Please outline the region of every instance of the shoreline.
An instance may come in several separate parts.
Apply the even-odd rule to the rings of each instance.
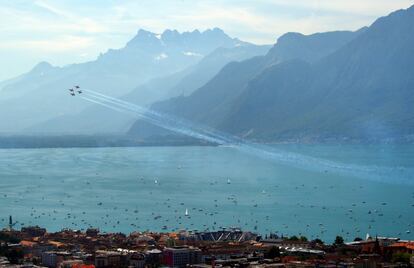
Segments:
[[[146,139],[138,138],[134,136],[124,135],[43,135],[18,135],[0,136],[0,149],[33,149],[72,148],[113,148],[136,147],[180,147],[203,146],[215,147],[226,146],[188,137],[180,137],[176,136],[166,137],[153,137]],[[374,139],[370,140],[339,138],[317,138],[311,139],[305,138],[303,139],[287,139],[276,141],[266,141],[248,140],[249,142],[258,144],[274,146],[279,145],[363,145],[414,145],[414,140],[410,138],[403,138],[392,140],[382,140]]]
[[[327,243],[319,239],[309,240],[306,236],[296,235],[285,237],[272,233],[264,237],[252,232],[239,229],[231,229],[211,232],[193,233],[185,231],[173,232],[134,232],[127,235],[123,233],[101,233],[99,229],[91,228],[84,231],[65,229],[58,232],[50,233],[44,228],[37,226],[30,226],[19,231],[13,230],[0,230],[0,267],[36,267],[40,264],[47,267],[195,267],[209,268],[220,267],[256,267],[260,268],[277,267],[283,268],[302,267],[396,267],[409,267],[414,258],[409,253],[414,242],[392,237],[368,236],[364,239],[358,236],[352,241],[346,241],[340,236],[333,237],[331,242]],[[24,264],[18,266],[12,264]]]

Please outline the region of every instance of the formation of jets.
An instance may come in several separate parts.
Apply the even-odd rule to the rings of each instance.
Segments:
[[[69,92],[71,96],[75,96],[77,92],[77,94],[82,94],[82,89],[81,91],[80,86],[77,85],[72,88],[68,89]]]

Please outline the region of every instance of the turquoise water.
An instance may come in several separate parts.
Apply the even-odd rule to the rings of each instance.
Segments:
[[[64,227],[82,229],[89,226],[98,227],[104,231],[119,231],[128,233],[134,230],[152,230],[157,231],[183,229],[211,230],[233,226],[262,233],[275,232],[287,235],[302,234],[312,238],[318,237],[330,242],[339,234],[349,239],[367,234],[414,239],[414,146],[374,145],[359,146],[343,145],[279,145],[275,147],[281,157],[285,151],[287,156],[295,155],[295,161],[282,161],[249,155],[230,147],[156,147],[45,149],[11,149],[0,150],[0,226],[6,226],[10,214],[17,222],[15,229],[27,225],[40,225],[52,230],[59,230]],[[186,208],[190,216],[184,216]]]

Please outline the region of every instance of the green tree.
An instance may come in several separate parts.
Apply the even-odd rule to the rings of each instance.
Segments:
[[[273,259],[277,257],[280,257],[280,252],[279,247],[275,246],[273,246],[264,254],[265,256],[265,258],[269,259]]]
[[[290,237],[289,240],[294,241],[299,241],[299,238],[296,236],[294,235]]]
[[[408,264],[410,263],[410,259],[411,255],[408,253],[394,253],[392,256],[392,262],[395,263],[404,263]]]
[[[10,262],[10,263],[14,264],[18,264],[23,259],[24,255],[23,251],[20,249],[9,249],[7,253],[6,252],[6,256]]]
[[[317,238],[312,241],[313,243],[323,245],[324,243],[321,239]]]
[[[12,236],[9,234],[0,232],[0,241],[3,241],[9,243],[15,244],[20,242],[20,239],[16,238],[17,237]]]
[[[166,240],[166,244],[168,247],[172,247],[176,246],[176,243],[174,239],[170,238],[168,238],[167,242]]]
[[[344,240],[342,236],[336,236],[334,243],[336,245],[342,245],[344,244]]]

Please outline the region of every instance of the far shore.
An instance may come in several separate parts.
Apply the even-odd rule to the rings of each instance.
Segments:
[[[227,146],[204,141],[189,137],[179,136],[171,136],[153,137],[144,139],[129,135],[0,135],[0,149],[20,149],[53,148],[94,148],[117,147],[169,147],[192,146]],[[343,137],[302,137],[304,138],[280,139],[272,141],[257,141],[253,140],[248,142],[260,144],[273,145],[284,145],[288,144],[309,145],[315,144],[334,145],[374,145],[401,144],[405,145],[410,144],[414,144],[414,139],[411,137],[404,137],[396,139],[363,139]]]

